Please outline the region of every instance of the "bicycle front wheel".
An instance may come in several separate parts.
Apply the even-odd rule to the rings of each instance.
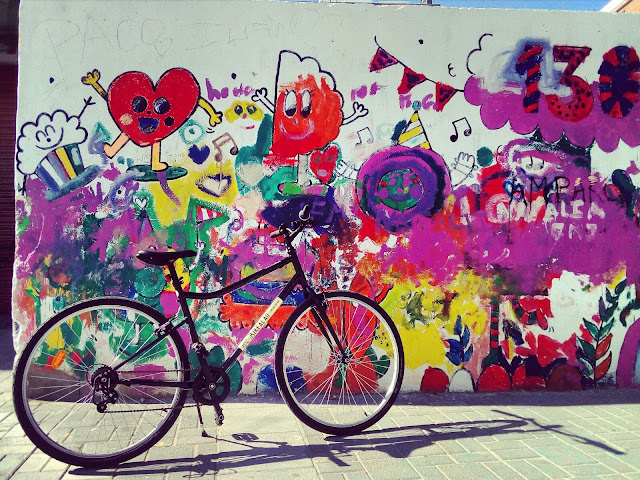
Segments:
[[[404,368],[404,354],[397,329],[385,311],[369,298],[352,292],[330,292],[324,295],[326,303],[326,315],[343,347],[344,355],[325,338],[316,320],[318,312],[312,300],[308,300],[298,307],[284,325],[277,343],[275,361],[276,377],[281,394],[295,415],[304,423],[321,432],[338,435],[347,435],[359,432],[380,420],[392,405],[400,390]]]
[[[16,414],[25,433],[37,447],[52,457],[69,464],[92,467],[101,467],[116,464],[134,457],[152,446],[166,433],[175,421],[186,398],[186,390],[177,386],[130,384],[126,386],[119,381],[168,381],[179,382],[188,380],[188,359],[185,346],[177,332],[173,331],[132,360],[118,368],[121,363],[158,339],[156,328],[165,320],[159,313],[144,304],[128,299],[103,298],[79,303],[60,312],[42,326],[28,342],[18,361],[14,375],[13,394]]]

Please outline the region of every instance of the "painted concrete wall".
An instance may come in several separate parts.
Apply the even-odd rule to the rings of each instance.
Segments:
[[[198,262],[183,265],[184,280],[192,290],[219,287],[281,257],[283,251],[268,235],[284,219],[295,216],[302,203],[310,203],[319,228],[302,243],[311,277],[324,288],[350,287],[380,301],[398,326],[406,350],[405,390],[583,389],[602,384],[628,387],[640,384],[640,335],[638,286],[640,107],[638,103],[640,35],[635,17],[597,13],[536,12],[352,5],[215,2],[56,2],[25,0],[21,6],[19,105],[17,124],[16,185],[17,240],[13,299],[16,347],[20,347],[43,321],[68,304],[100,295],[126,295],[157,307],[168,317],[176,311],[175,294],[165,285],[163,273],[134,259],[138,249],[198,249]],[[227,353],[268,303],[284,274],[198,308],[198,328],[203,339]],[[271,364],[277,331],[296,301],[294,297],[232,372],[234,389],[248,394],[275,388]]]

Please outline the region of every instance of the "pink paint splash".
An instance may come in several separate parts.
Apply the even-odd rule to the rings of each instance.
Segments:
[[[535,113],[525,113],[523,106],[524,87],[521,92],[501,91],[493,94],[483,87],[483,78],[472,76],[467,81],[464,91],[466,100],[473,105],[480,106],[480,113],[483,124],[490,129],[499,129],[509,122],[513,131],[519,134],[530,134],[538,127],[545,141],[552,143],[560,139],[563,133],[576,146],[589,147],[595,140],[601,149],[608,153],[615,150],[621,140],[631,147],[640,146],[640,106],[636,105],[625,118],[613,118],[603,112],[599,98],[598,82],[592,83],[591,88],[594,104],[591,113],[584,119],[578,122],[571,122],[562,120],[553,115],[544,100],[539,101],[539,111]]]

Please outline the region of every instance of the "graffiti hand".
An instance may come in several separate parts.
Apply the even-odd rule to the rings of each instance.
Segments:
[[[103,87],[99,84],[100,77],[100,73],[96,68],[92,72],[88,72],[86,76],[80,78],[83,84],[92,86],[106,101],[107,98],[107,94]]]
[[[353,103],[354,114],[353,119],[366,116],[369,112],[367,108],[363,105],[357,102]]]
[[[210,125],[213,127],[221,123],[222,123],[222,112],[220,112],[216,111],[213,115],[210,116]]]
[[[88,72],[86,76],[82,77],[81,78],[82,83],[86,84],[87,85],[92,85],[92,86],[98,83],[100,79],[100,72],[96,69],[95,68],[92,72]]]
[[[85,106],[88,106],[95,105],[95,102],[93,101],[91,96],[86,99],[84,99]]]
[[[263,87],[256,90],[255,91],[252,95],[251,99],[255,102],[261,101],[261,102],[266,100],[267,94],[267,89]]]

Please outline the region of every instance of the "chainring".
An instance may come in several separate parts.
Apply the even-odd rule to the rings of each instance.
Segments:
[[[201,370],[194,379],[193,388],[193,397],[196,402],[206,405],[215,405],[224,401],[230,392],[230,380],[228,375],[224,370],[214,367],[210,367],[210,370],[216,379],[211,386],[209,385],[206,380]]]

